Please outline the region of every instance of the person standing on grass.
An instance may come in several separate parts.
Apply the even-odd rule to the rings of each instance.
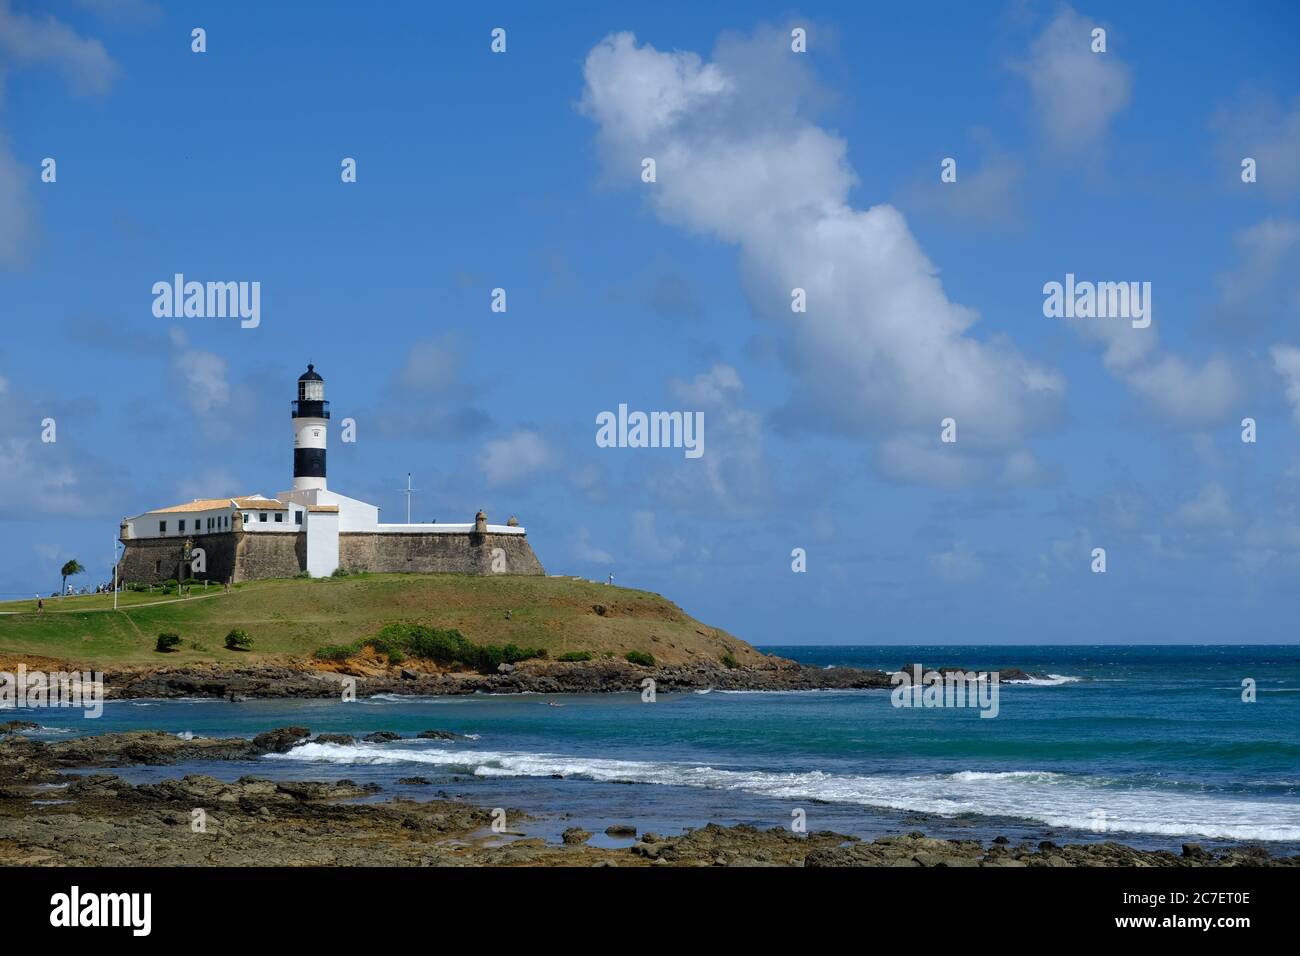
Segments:
[[[44,609],[44,602],[42,597],[38,596],[37,610],[40,614]]]

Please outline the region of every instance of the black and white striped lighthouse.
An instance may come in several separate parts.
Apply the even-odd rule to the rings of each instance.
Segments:
[[[294,490],[326,489],[326,452],[328,421],[330,416],[329,403],[324,400],[324,381],[309,363],[306,372],[298,379],[298,398],[292,404],[292,418],[294,430]]]

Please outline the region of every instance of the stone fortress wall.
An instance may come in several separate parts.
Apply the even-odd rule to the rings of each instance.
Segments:
[[[348,571],[381,572],[542,575],[546,572],[523,534],[499,534],[488,532],[445,533],[346,533],[339,534],[339,566]],[[306,534],[235,532],[193,535],[192,547],[205,549],[207,571],[191,574],[187,567],[183,576],[220,582],[294,577],[306,570]],[[127,539],[118,572],[121,582],[154,584],[180,577],[186,539],[174,537]]]

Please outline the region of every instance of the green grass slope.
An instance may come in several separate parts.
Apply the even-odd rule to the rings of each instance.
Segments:
[[[520,576],[479,577],[447,574],[363,574],[339,578],[266,580],[237,585],[228,595],[215,588],[181,599],[134,593],[120,595],[118,611],[112,610],[112,595],[46,600],[46,611],[38,614],[32,601],[0,603],[0,659],[44,658],[91,666],[208,662],[248,663],[259,660],[309,657],[322,645],[351,643],[377,634],[388,622],[409,621],[440,628],[456,628],[474,644],[514,644],[545,649],[552,660],[565,652],[590,651],[596,658],[648,651],[661,664],[719,659],[730,653],[740,664],[756,662],[761,656],[743,641],[696,621],[673,603],[656,594],[566,577]],[[251,651],[225,650],[224,637],[233,627],[245,630],[254,641]],[[160,632],[176,632],[183,639],[178,651],[164,654],[153,650]]]

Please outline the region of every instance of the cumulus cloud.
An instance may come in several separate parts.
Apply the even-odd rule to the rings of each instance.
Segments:
[[[719,363],[689,380],[673,379],[668,386],[675,403],[688,414],[703,412],[703,455],[692,461],[681,457],[661,458],[648,471],[650,487],[659,499],[678,508],[719,508],[730,514],[751,514],[761,510],[773,494],[768,480],[773,470],[766,460],[762,415],[744,404],[744,384],[736,368],[724,363]]]
[[[1220,332],[1236,340],[1271,334],[1282,328],[1290,329],[1300,313],[1300,220],[1271,218],[1235,232],[1232,241],[1238,258],[1233,267],[1216,275],[1219,297],[1213,312],[1213,319]]]
[[[1300,424],[1300,349],[1293,346],[1280,345],[1273,347],[1270,351],[1275,371],[1283,380],[1286,399],[1292,408],[1295,419]]]
[[[35,228],[35,206],[30,184],[34,177],[32,170],[21,166],[0,134],[0,265],[16,268],[26,263],[29,244]]]
[[[108,90],[117,72],[117,67],[99,40],[82,37],[69,27],[52,16],[38,17],[15,12],[8,0],[0,0],[0,52],[4,53],[7,62],[19,66],[52,65],[60,71],[74,91],[85,93],[103,93]]]
[[[212,352],[192,347],[184,333],[180,329],[174,328],[170,332],[170,338],[175,350],[171,370],[171,376],[175,388],[194,412],[201,414],[207,414],[221,409],[230,404],[231,390],[228,378],[228,363],[224,358]]]
[[[491,415],[475,404],[477,389],[461,375],[465,362],[461,342],[454,335],[444,335],[413,344],[392,377],[383,404],[378,408],[365,412],[366,417],[376,423],[376,431],[382,438],[407,439],[414,437],[438,440],[458,440],[480,434],[492,425]]]
[[[578,560],[597,564],[609,565],[614,562],[613,556],[606,550],[597,546],[592,543],[589,528],[583,527],[578,529],[577,535],[573,547],[574,555]]]
[[[1221,424],[1232,416],[1244,393],[1241,371],[1233,361],[1221,354],[1213,354],[1198,363],[1163,349],[1159,343],[1158,324],[1155,320],[1147,328],[1134,328],[1130,320],[1109,318],[1076,318],[1066,320],[1083,339],[1103,346],[1103,363],[1107,370],[1136,393],[1142,401],[1142,409],[1152,417],[1179,427],[1202,428]]]
[[[492,439],[485,444],[478,463],[489,485],[494,487],[514,485],[538,473],[553,468],[557,463],[555,453],[539,433],[530,429],[521,429],[504,438]]]
[[[459,348],[449,338],[418,342],[410,348],[403,364],[396,374],[395,383],[401,388],[413,391],[428,392],[443,392],[458,382],[461,360]]]
[[[15,12],[7,0],[0,0],[0,97],[8,73],[26,67],[50,65],[59,70],[76,93],[106,93],[118,69],[98,40],[84,38],[52,16],[38,17]],[[35,205],[31,190],[38,177],[38,170],[20,164],[10,149],[2,130],[0,130],[0,266],[17,269],[26,263],[36,227]]]
[[[1227,491],[1219,484],[1212,482],[1203,487],[1196,496],[1182,505],[1177,512],[1177,518],[1182,524],[1195,528],[1216,528],[1228,526],[1233,522],[1234,512]]]
[[[1023,193],[1024,166],[1021,160],[1002,149],[986,129],[975,129],[970,136],[976,144],[980,161],[965,151],[955,149],[953,158],[957,159],[957,180],[953,183],[940,182],[938,165],[930,165],[907,192],[907,203],[913,208],[958,224],[999,229],[1009,229],[1019,226],[1022,220],[1021,198]]]
[[[24,397],[12,383],[0,376],[0,520],[28,520],[34,515],[79,516],[101,513],[119,490],[112,469],[85,451],[78,440],[73,418],[62,409],[43,400]],[[42,442],[43,420],[51,417],[55,422],[54,442]]]
[[[972,580],[980,575],[983,569],[982,563],[976,554],[963,542],[957,542],[948,550],[932,554],[929,559],[931,570],[938,577],[950,583],[962,583]]]
[[[1256,184],[1247,188],[1258,188],[1275,197],[1286,198],[1300,192],[1300,99],[1295,100],[1289,111],[1268,98],[1255,95],[1243,96],[1233,106],[1219,109],[1211,120],[1211,126],[1220,136],[1219,153],[1232,178],[1233,188],[1241,188],[1241,161],[1248,156],[1256,161]]]
[[[781,418],[787,425],[852,435],[889,436],[921,427],[929,433],[948,414],[964,421],[963,449],[1005,450],[1058,419],[1064,388],[1062,376],[1023,357],[1007,341],[981,341],[969,334],[978,317],[972,309],[952,302],[898,210],[886,204],[855,210],[847,200],[857,178],[846,162],[846,142],[804,117],[815,86],[779,30],[763,29],[750,39],[725,38],[710,63],[689,52],[662,52],[624,32],[607,37],[587,54],[582,110],[599,125],[598,138],[611,179],[638,182],[643,157],[656,159],[658,181],[646,190],[655,212],[666,222],[737,245],[747,293],[759,314],[780,323],[786,335],[783,358],[797,379],[797,389]],[[807,313],[791,312],[791,291],[806,289]]]
[[[1092,53],[1092,30],[1101,25],[1080,15],[1067,5],[1030,45],[1028,58],[1014,67],[1028,82],[1035,107],[1037,121],[1050,148],[1059,154],[1083,156],[1103,143],[1112,121],[1130,102],[1132,83],[1130,69],[1111,48],[1111,38],[1108,31],[1107,53]]]
[[[1231,417],[1242,396],[1242,386],[1230,360],[1223,356],[1211,356],[1199,365],[1174,355],[1164,355],[1154,362],[1121,369],[1120,376],[1142,397],[1148,409],[1161,419],[1185,427],[1208,427],[1219,424]]]
[[[1028,449],[1017,449],[998,456],[975,456],[960,453],[959,443],[947,444],[938,440],[939,429],[937,425],[929,436],[901,435],[880,442],[875,449],[872,463],[883,477],[900,484],[921,484],[953,490],[977,484],[994,483],[1001,487],[1014,488],[1040,487],[1059,480],[1059,467],[1047,467]]]
[[[680,537],[670,534],[663,534],[658,530],[655,513],[648,510],[641,510],[633,513],[631,520],[630,542],[634,550],[641,559],[651,563],[661,563],[669,561],[681,554],[685,543]]]

